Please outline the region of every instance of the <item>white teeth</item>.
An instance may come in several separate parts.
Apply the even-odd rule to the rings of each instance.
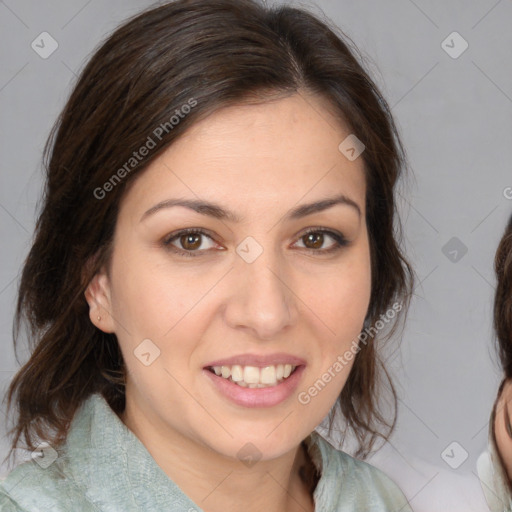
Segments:
[[[258,384],[260,380],[260,372],[259,368],[251,366],[246,366],[244,369],[243,375],[243,379],[246,383],[251,384]]]
[[[275,385],[277,380],[276,375],[276,367],[274,366],[268,366],[260,369],[260,382],[263,384],[271,384]]]
[[[231,381],[243,387],[256,388],[260,388],[274,386],[290,376],[292,372],[296,367],[290,364],[278,364],[261,368],[253,366],[243,366],[239,365],[227,366],[218,366],[212,367],[215,374]]]
[[[231,377],[234,382],[238,382],[243,380],[243,371],[242,367],[238,365],[234,365],[231,369]]]

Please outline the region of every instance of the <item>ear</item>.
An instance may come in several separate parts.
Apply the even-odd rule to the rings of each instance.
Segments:
[[[96,273],[90,282],[85,292],[85,297],[89,306],[89,314],[91,322],[99,329],[107,333],[111,333],[115,332],[115,324],[111,313],[112,307],[110,281],[105,269],[103,268]]]

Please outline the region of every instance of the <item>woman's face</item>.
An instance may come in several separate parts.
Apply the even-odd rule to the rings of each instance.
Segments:
[[[512,380],[507,380],[504,386],[500,397],[496,406],[494,429],[495,433],[497,448],[500,453],[501,457],[505,464],[505,468],[509,478],[512,480]]]
[[[250,449],[263,459],[271,459],[296,447],[327,415],[345,384],[354,359],[340,363],[338,358],[355,345],[369,305],[371,283],[369,245],[365,216],[365,182],[362,157],[349,161],[337,147],[350,134],[329,114],[327,106],[316,97],[297,94],[274,102],[225,108],[194,125],[143,172],[123,198],[116,227],[110,273],[99,273],[89,287],[92,322],[105,331],[115,332],[127,367],[127,407],[124,420],[136,424],[140,432],[196,444],[232,458]],[[298,368],[284,381],[288,365]],[[188,202],[191,207],[173,205],[175,201]],[[192,230],[188,235],[179,234],[184,229]],[[251,387],[258,381],[265,387]],[[243,378],[242,385],[231,382]]]

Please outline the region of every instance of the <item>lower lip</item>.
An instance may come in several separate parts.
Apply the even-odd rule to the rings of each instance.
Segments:
[[[301,365],[286,379],[278,384],[264,388],[244,388],[234,383],[229,380],[218,376],[207,369],[202,369],[210,379],[218,391],[233,402],[238,405],[251,408],[262,407],[271,407],[279,404],[289,398],[293,393],[297,387],[303,373],[305,366]]]

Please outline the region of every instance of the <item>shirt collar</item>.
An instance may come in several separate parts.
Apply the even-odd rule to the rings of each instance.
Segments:
[[[203,512],[163,471],[142,443],[114,412],[103,397],[96,393],[87,399],[76,413],[67,437],[66,450],[71,471],[75,480],[85,491],[88,499],[104,510],[118,510],[131,511],[148,509],[167,510],[171,502],[174,512]],[[311,458],[320,474],[324,471],[328,471],[332,463],[332,454],[323,438],[314,430],[305,441]],[[332,489],[326,489],[325,478],[320,478],[313,495],[316,505],[336,499],[332,494]]]
[[[87,498],[103,510],[167,510],[172,502],[172,509],[177,512],[201,511],[163,471],[140,441],[124,424],[100,394],[92,394],[75,414],[66,444],[72,473],[75,481],[86,490]]]

